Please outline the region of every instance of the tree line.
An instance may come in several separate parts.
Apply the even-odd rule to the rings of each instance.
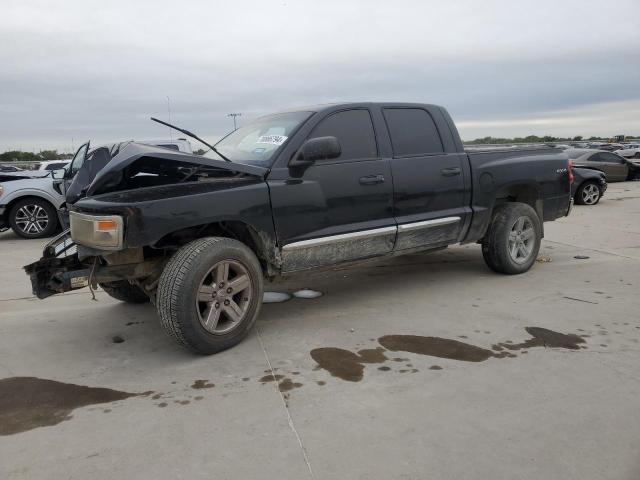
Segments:
[[[592,141],[601,140],[608,137],[597,137],[593,136],[585,139],[583,136],[567,137],[543,136],[529,135],[531,136],[510,138],[494,137],[488,136],[483,138],[479,138],[471,141],[463,142],[466,144],[503,144],[526,143],[548,143],[569,142]],[[627,138],[638,138],[636,137],[631,137],[627,136]]]
[[[49,160],[54,160],[71,159],[74,154],[62,153],[58,153],[57,150],[44,150],[38,153],[15,151],[7,151],[1,154],[0,155],[0,162],[25,162]]]

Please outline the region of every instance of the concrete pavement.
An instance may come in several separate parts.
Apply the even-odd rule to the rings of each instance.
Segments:
[[[478,245],[457,246],[432,255],[412,255],[291,279],[269,287],[282,292],[308,287],[324,292],[321,298],[265,305],[256,329],[238,347],[210,357],[196,357],[180,349],[160,329],[152,306],[121,304],[99,291],[95,302],[87,291],[77,291],[41,301],[33,298],[21,266],[37,258],[44,242],[19,240],[11,233],[0,234],[0,378],[29,377],[145,395],[71,409],[64,422],[0,436],[0,479],[92,478],[220,479],[426,479],[640,479],[640,181],[611,184],[599,206],[575,208],[570,217],[545,225],[546,235],[539,261],[529,273],[515,277],[497,275],[485,268]],[[318,366],[310,354],[319,347],[353,351],[380,348],[379,338],[386,335],[415,335],[454,340],[490,351],[496,343],[517,345],[533,338],[524,328],[537,326],[584,339],[577,349],[532,346],[513,351],[514,357],[473,362],[386,349],[382,363],[361,362],[362,380],[347,381]]]

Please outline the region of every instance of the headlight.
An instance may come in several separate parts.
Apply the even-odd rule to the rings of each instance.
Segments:
[[[71,211],[70,214],[70,222],[71,236],[73,241],[81,245],[107,250],[120,250],[123,246],[123,220],[121,216],[114,215],[104,216],[83,214]]]

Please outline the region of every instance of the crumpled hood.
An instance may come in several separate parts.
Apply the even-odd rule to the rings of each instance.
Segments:
[[[114,191],[126,175],[144,174],[149,173],[155,167],[161,168],[165,165],[175,166],[177,162],[185,167],[204,166],[224,171],[248,174],[263,178],[268,170],[262,167],[241,164],[212,159],[197,155],[174,151],[165,148],[148,145],[131,141],[120,144],[117,149],[107,148],[102,152],[96,149],[81,168],[67,193],[67,202],[73,204],[86,193],[86,197]]]

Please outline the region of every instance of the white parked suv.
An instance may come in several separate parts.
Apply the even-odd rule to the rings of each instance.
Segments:
[[[20,237],[33,239],[50,236],[57,232],[62,222],[58,211],[65,206],[65,191],[68,186],[84,161],[95,152],[101,149],[107,148],[111,150],[119,148],[122,143],[113,144],[92,149],[87,142],[79,148],[72,160],[68,161],[62,161],[40,162],[39,170],[0,173],[0,231],[10,228]],[[192,153],[191,145],[186,139],[176,140],[152,140],[139,142],[151,145],[159,146],[186,153]],[[54,169],[46,168],[54,163],[63,163],[62,169],[59,165]],[[41,174],[34,177],[34,173]]]
[[[628,144],[624,145],[624,148],[615,152],[616,153],[626,158],[640,159],[640,143],[634,143],[632,144]]]

